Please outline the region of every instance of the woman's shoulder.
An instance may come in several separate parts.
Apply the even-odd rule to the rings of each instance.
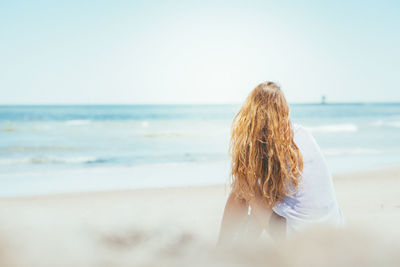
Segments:
[[[301,132],[305,133],[310,134],[309,130],[301,124],[297,123],[293,123],[292,126],[293,132],[296,133],[301,133]]]
[[[292,123],[292,128],[294,132],[298,131],[298,129],[303,125],[296,123]]]
[[[299,145],[315,146],[315,142],[316,142],[313,136],[308,128],[300,124],[296,123],[293,124],[293,129],[295,142]]]

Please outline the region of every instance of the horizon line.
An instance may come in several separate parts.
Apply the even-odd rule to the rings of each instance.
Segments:
[[[195,105],[199,106],[204,105],[239,105],[243,102],[210,102],[198,103],[194,102],[192,103],[188,103],[10,103],[12,104],[6,103],[0,103],[0,106],[173,106],[171,105],[180,106]],[[339,101],[335,102],[288,102],[289,105],[329,105],[352,104],[400,104],[400,101],[357,101],[351,102],[353,101]]]

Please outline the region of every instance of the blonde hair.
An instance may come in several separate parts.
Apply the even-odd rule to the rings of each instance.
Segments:
[[[289,107],[279,86],[272,82],[266,82],[258,85],[249,95],[234,119],[232,125],[232,133],[229,152],[232,158],[231,169],[232,182],[231,187],[237,198],[243,199],[248,203],[255,198],[256,193],[261,193],[267,204],[271,207],[285,197],[296,192],[303,167],[302,155],[293,139],[294,135],[289,118]]]

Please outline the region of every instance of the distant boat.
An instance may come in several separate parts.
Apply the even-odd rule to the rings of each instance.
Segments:
[[[326,101],[326,97],[324,94],[321,98],[321,104],[327,104]]]

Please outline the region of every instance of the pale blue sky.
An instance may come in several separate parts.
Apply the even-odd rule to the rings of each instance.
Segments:
[[[4,1],[0,2],[0,104],[15,104],[178,103],[240,103],[253,87],[264,80],[273,80],[280,83],[290,102],[317,102],[324,93],[329,101],[393,101],[400,101],[399,75],[400,71],[400,1],[310,1],[31,1]]]

